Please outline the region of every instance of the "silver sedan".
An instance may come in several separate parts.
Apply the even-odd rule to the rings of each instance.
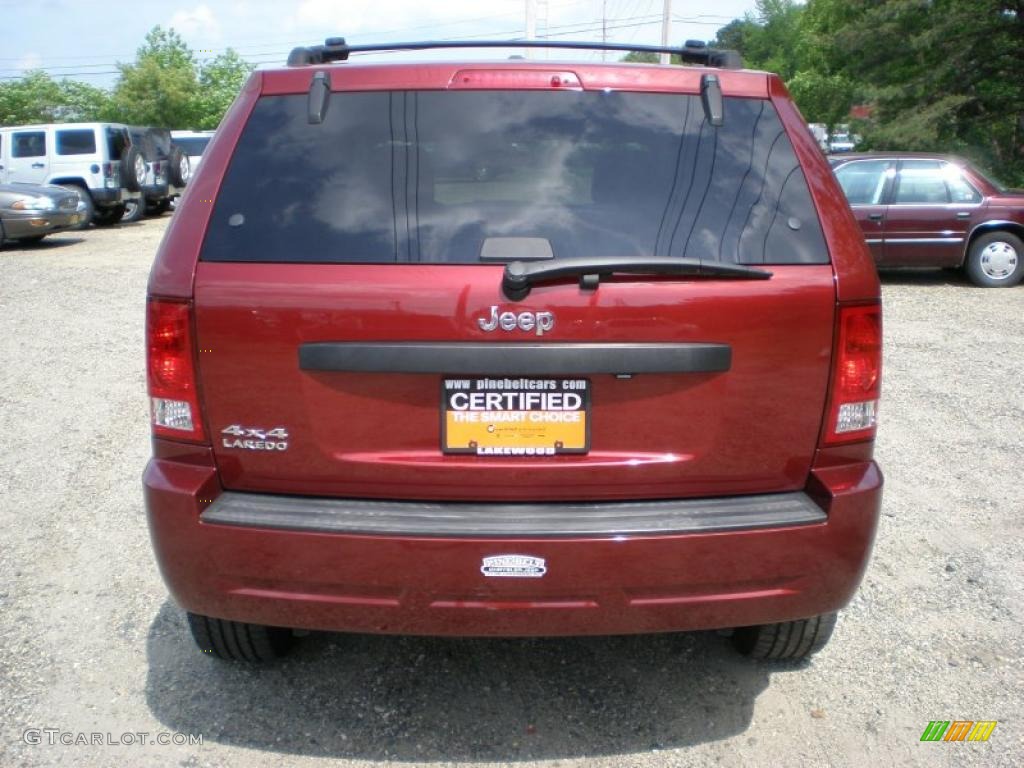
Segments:
[[[37,242],[49,234],[73,228],[81,224],[85,218],[78,193],[59,186],[15,183],[0,185],[0,244],[7,240],[14,240],[22,242]]]

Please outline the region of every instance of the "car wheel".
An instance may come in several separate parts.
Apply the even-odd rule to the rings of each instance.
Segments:
[[[737,650],[744,655],[757,659],[772,660],[794,660],[808,657],[820,650],[825,646],[832,634],[837,618],[835,612],[802,620],[740,628],[735,631],[732,637],[733,643]]]
[[[127,200],[124,205],[125,209],[121,221],[129,223],[139,221],[145,216],[146,208],[144,200],[140,198],[132,200]]]
[[[981,235],[972,242],[965,269],[970,279],[977,285],[984,287],[1010,287],[1019,283],[1024,275],[1024,242],[1018,237],[1011,233],[1002,230]]]
[[[112,226],[120,221],[125,212],[125,207],[122,203],[108,208],[97,208],[93,215],[93,222],[96,226],[101,227]]]
[[[77,185],[62,185],[64,189],[77,194],[82,205],[84,216],[83,221],[70,229],[75,231],[87,229],[93,221],[95,211],[95,207],[90,194],[85,188]]]
[[[287,654],[294,642],[294,636],[289,629],[233,621],[208,617],[199,614],[187,613],[188,622],[193,638],[201,651],[225,660],[242,661],[255,663],[272,661]]]
[[[136,147],[130,146],[123,151],[120,163],[122,185],[130,191],[135,192],[141,191],[141,187],[146,175],[146,160]]]
[[[174,146],[171,151],[168,160],[170,181],[174,185],[180,187],[186,186],[190,179],[191,175],[191,170],[189,158],[180,147]]]

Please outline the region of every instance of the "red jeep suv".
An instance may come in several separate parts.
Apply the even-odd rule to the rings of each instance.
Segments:
[[[883,478],[872,458],[880,386],[881,324],[879,283],[863,237],[827,163],[777,75],[739,69],[735,55],[687,43],[683,67],[517,60],[355,65],[346,59],[363,48],[333,39],[293,52],[286,69],[255,71],[218,130],[157,254],[149,285],[147,331],[153,454],[143,477],[148,520],[160,570],[202,650],[226,658],[260,661],[285,652],[296,629],[459,636],[583,635],[730,629],[738,650],[760,658],[800,658],[822,647],[865,570],[878,518]]]

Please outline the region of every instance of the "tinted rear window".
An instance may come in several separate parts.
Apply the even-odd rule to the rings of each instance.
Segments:
[[[107,135],[108,149],[111,161],[116,161],[120,160],[123,152],[128,143],[128,140],[125,129],[107,128]]]
[[[95,133],[93,129],[71,129],[67,130],[57,130],[56,135],[56,150],[58,155],[78,155],[95,154],[96,150]]]
[[[479,263],[481,252],[515,253],[516,243],[547,240],[554,257],[670,255],[739,263],[828,263],[828,254],[802,172],[772,104],[766,100],[725,98],[725,124],[717,129],[707,124],[699,96],[610,92],[428,91],[333,94],[323,124],[308,123],[306,95],[264,97],[258,102],[236,148],[217,200],[201,257],[211,261],[373,263]]]

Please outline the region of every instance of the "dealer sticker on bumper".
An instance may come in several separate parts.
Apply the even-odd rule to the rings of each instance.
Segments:
[[[539,578],[544,576],[547,570],[544,558],[525,555],[506,554],[488,557],[484,557],[481,566],[481,573],[488,577]]]
[[[442,452],[496,456],[546,456],[568,453],[586,453],[589,449],[589,432],[590,382],[586,379],[564,379],[505,377],[466,378],[442,378],[441,418]]]

